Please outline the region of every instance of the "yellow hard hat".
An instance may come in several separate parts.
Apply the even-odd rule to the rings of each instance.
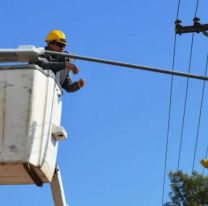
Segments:
[[[46,41],[47,43],[52,41],[56,41],[62,43],[66,45],[67,44],[66,37],[66,36],[62,31],[58,30],[53,30],[50,32],[49,33],[46,38]]]

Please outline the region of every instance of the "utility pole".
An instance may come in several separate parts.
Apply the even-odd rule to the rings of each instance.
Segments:
[[[200,18],[196,17],[193,20],[193,25],[187,26],[183,26],[182,21],[178,19],[175,22],[175,30],[176,34],[181,34],[179,35],[186,33],[190,33],[194,32],[198,33],[202,32],[203,33],[208,31],[208,24],[201,24],[200,22]]]

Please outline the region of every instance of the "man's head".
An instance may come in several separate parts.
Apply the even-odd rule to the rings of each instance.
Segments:
[[[53,30],[47,35],[46,40],[47,44],[50,50],[51,49],[53,51],[59,52],[63,52],[65,47],[67,43],[66,38],[66,36],[62,31],[58,30]]]

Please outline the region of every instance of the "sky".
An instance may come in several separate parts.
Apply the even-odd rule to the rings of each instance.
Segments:
[[[57,162],[60,167],[67,201],[70,206],[139,206],[157,206],[161,205],[166,144],[171,79],[170,75],[149,72],[78,60],[74,62],[80,69],[79,75],[71,75],[74,80],[81,78],[86,79],[86,87],[75,93],[63,93],[62,124],[68,133],[68,140],[59,143]],[[45,46],[45,39],[49,31],[60,28],[66,35],[69,43],[66,49],[73,54],[113,60],[172,70],[174,37],[174,30],[177,11],[178,1],[156,0],[115,0],[95,1],[39,0],[8,0],[1,2],[0,10],[1,28],[0,48],[15,48],[21,45],[34,45],[39,48]],[[194,152],[201,101],[203,81],[190,79],[187,100],[179,169],[190,174],[192,170]],[[168,175],[169,171],[176,171],[178,157],[187,80],[181,77],[174,77],[167,162],[167,169],[165,183],[164,201],[168,201],[168,193],[170,189]],[[187,72],[190,64],[191,73],[204,75],[206,65],[208,38],[200,34],[195,34],[191,61],[189,62],[192,34],[177,35],[175,62],[175,70]],[[35,206],[40,205],[49,206],[53,205],[53,201],[49,183],[40,188],[34,185],[14,186],[0,186],[1,206],[7,206]],[[196,153],[195,170],[201,172],[202,168],[199,162],[205,155],[207,146],[208,98],[208,92],[205,86],[204,98]],[[196,7],[197,0],[181,0],[179,16],[184,25],[192,25]],[[208,16],[206,12],[207,1],[201,0],[199,4],[197,16],[201,18],[201,23],[208,23]]]

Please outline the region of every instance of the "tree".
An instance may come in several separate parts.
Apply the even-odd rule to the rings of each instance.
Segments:
[[[171,184],[171,192],[169,193],[170,199],[171,201],[164,204],[164,206],[208,206],[208,177],[198,173],[194,171],[191,176],[180,171],[177,172],[170,172],[169,176]]]

